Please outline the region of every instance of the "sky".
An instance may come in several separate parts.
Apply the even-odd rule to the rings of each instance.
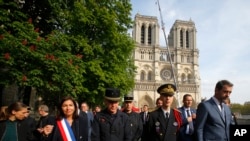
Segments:
[[[197,31],[197,47],[199,50],[199,60],[201,83],[201,97],[209,99],[210,97],[214,95],[214,89],[215,85],[219,80],[226,79],[230,81],[234,84],[233,91],[230,97],[232,103],[238,103],[243,104],[247,101],[250,101],[250,82],[250,56],[250,0],[159,0],[166,34],[168,34],[175,20],[190,20],[194,21]],[[157,0],[131,0],[133,10],[131,14],[133,20],[136,13],[139,13],[140,15],[157,16],[160,25],[161,25],[160,12],[157,4]],[[160,32],[160,45],[165,47],[165,42],[162,29]]]

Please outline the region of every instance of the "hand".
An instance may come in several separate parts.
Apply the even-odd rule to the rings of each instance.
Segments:
[[[196,119],[196,113],[192,113],[192,117],[191,115],[192,119]]]
[[[187,117],[187,121],[190,122],[192,122],[192,117]]]
[[[46,125],[43,129],[43,133],[47,136],[53,131],[53,127],[55,126],[51,125]]]
[[[37,130],[39,133],[43,133],[43,128],[37,128]]]

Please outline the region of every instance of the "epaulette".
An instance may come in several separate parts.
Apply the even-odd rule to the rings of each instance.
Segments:
[[[178,111],[176,112],[182,113],[179,109],[175,108],[172,110]]]

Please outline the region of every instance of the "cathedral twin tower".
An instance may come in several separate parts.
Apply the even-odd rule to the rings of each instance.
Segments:
[[[132,93],[133,93],[135,101],[135,106],[141,107],[144,105],[149,105],[149,108],[155,108],[155,102],[159,95],[156,90],[161,85],[167,83],[171,83],[177,86],[177,92],[175,96],[175,100],[173,106],[176,107],[180,106],[182,103],[182,98],[184,94],[192,94],[194,101],[194,107],[201,100],[200,87],[200,83],[199,64],[198,59],[199,55],[199,51],[196,47],[196,30],[195,25],[193,21],[188,21],[176,20],[172,27],[168,36],[167,48],[166,46],[163,47],[159,45],[159,37],[160,27],[158,23],[157,17],[147,16],[136,14],[134,21],[134,24],[132,36],[136,43],[136,47],[134,53],[134,60],[137,71],[135,79],[135,87]]]

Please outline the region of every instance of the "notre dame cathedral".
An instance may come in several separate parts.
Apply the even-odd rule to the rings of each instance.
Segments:
[[[199,64],[198,60],[199,56],[199,51],[196,46],[196,32],[195,24],[192,20],[188,21],[176,20],[171,28],[167,38],[167,46],[159,46],[159,33],[162,31],[159,25],[157,17],[151,16],[147,16],[136,14],[135,16],[133,29],[132,36],[136,43],[136,47],[134,53],[134,62],[137,68],[135,80],[135,87],[132,93],[134,96],[135,106],[140,107],[146,104],[151,108],[153,108],[156,106],[155,102],[159,95],[156,90],[161,85],[167,83],[171,83],[177,85],[177,89],[173,106],[177,107],[182,105],[182,98],[184,94],[191,94],[194,100],[193,104],[194,108],[201,100]]]

